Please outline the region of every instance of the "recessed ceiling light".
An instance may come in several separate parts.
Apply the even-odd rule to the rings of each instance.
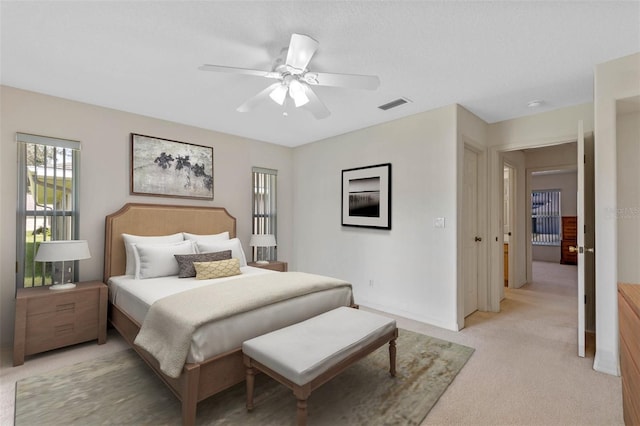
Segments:
[[[539,100],[531,100],[533,101],[529,101],[527,104],[528,107],[533,108],[541,106],[544,102],[545,101]]]

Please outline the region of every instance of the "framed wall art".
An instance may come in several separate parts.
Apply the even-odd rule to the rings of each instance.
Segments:
[[[351,226],[387,229],[391,229],[391,163],[377,165],[344,170],[342,172],[342,226]]]
[[[130,189],[132,195],[143,195],[213,200],[214,191],[213,170],[213,148],[182,142],[131,133],[131,164]]]

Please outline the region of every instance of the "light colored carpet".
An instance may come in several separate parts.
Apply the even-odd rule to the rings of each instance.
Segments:
[[[308,401],[309,425],[419,425],[473,353],[471,348],[400,329],[397,345],[397,375],[394,379],[389,375],[388,344],[379,349],[312,393]],[[141,424],[168,425],[180,423],[180,405],[174,396],[132,350],[128,350],[19,381],[16,387],[16,425],[87,425],[100,424],[137,425]],[[261,374],[256,381],[255,407],[252,413],[247,413],[245,406],[245,386],[241,384],[198,404],[197,425],[280,425],[295,424],[296,401],[291,391]]]
[[[608,426],[623,425],[620,378],[593,371],[593,353],[585,358],[577,357],[577,266],[543,262],[533,262],[533,281],[519,289],[508,289],[499,313],[477,312],[466,319],[466,328],[457,333],[446,331],[411,321],[398,321],[399,326],[474,347],[477,351],[424,421],[423,425],[535,425],[546,426],[587,425]]]

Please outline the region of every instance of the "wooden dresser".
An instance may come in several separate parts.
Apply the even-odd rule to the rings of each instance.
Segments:
[[[640,300],[640,284],[618,284],[619,325],[620,341],[620,360],[622,381],[624,421],[627,426],[640,425]]]
[[[560,264],[577,264],[577,252],[570,252],[569,247],[577,247],[577,216],[562,216],[562,229],[561,252],[561,257]]]

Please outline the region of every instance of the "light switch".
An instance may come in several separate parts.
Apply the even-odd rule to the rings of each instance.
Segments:
[[[445,218],[443,217],[439,217],[434,219],[434,227],[437,228],[445,228]]]

